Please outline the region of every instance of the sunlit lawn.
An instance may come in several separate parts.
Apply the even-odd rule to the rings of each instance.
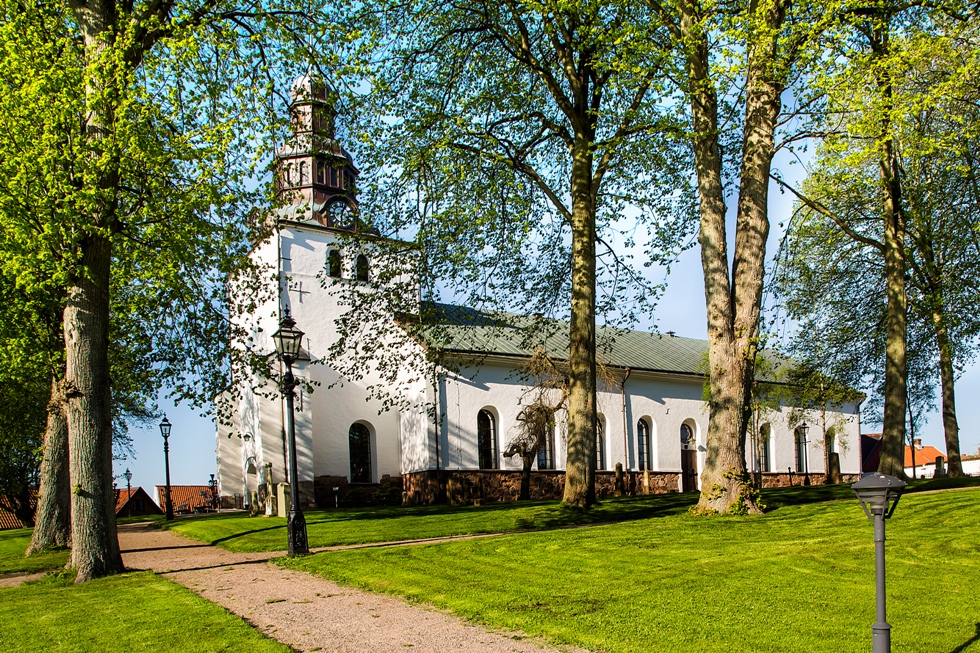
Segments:
[[[325,575],[342,583],[398,594],[442,608],[496,628],[519,629],[535,636],[599,651],[841,653],[870,650],[874,605],[873,529],[852,494],[846,501],[802,504],[810,489],[778,494],[784,504],[763,517],[698,519],[676,510],[654,518],[582,529],[557,530],[420,546],[352,550],[281,560],[281,564]],[[980,488],[906,496],[888,526],[888,595],[893,651],[912,653],[980,653]]]
[[[697,493],[629,497],[604,500],[597,508],[585,513],[564,508],[556,501],[501,503],[478,506],[432,506],[353,508],[306,511],[309,545],[313,547],[396,541],[471,534],[498,533],[600,523],[610,523],[685,513],[697,500]],[[164,525],[185,536],[235,551],[277,551],[286,549],[286,520],[282,518],[250,517],[240,512],[182,518]],[[854,500],[848,485],[787,488],[765,491],[763,499],[770,507],[842,499]],[[980,485],[980,479],[935,480],[913,482],[913,490],[926,490],[959,485]]]
[[[672,495],[605,500],[599,507],[587,513],[564,508],[556,501],[516,503],[501,503],[479,506],[436,506],[353,508],[306,511],[309,545],[313,547],[405,540],[471,534],[507,532],[634,519],[683,512],[696,501],[697,495]],[[210,543],[235,551],[273,551],[286,549],[286,520],[282,518],[248,517],[239,512],[180,519],[168,525],[174,531],[191,538]]]
[[[0,530],[0,575],[16,573],[31,573],[58,569],[66,564],[69,552],[64,550],[44,552],[25,559],[24,554],[31,541],[32,529]]]
[[[265,637],[241,619],[172,582],[148,572],[139,572],[98,579],[76,586],[69,579],[53,576],[20,587],[0,589],[0,644],[5,652],[44,653],[124,653],[137,652],[200,653],[223,652],[288,653],[291,649]]]

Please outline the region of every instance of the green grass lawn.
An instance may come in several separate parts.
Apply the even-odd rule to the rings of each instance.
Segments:
[[[564,508],[557,501],[498,503],[479,506],[434,506],[357,508],[306,511],[309,543],[312,548],[329,546],[488,533],[499,533],[577,525],[618,522],[685,513],[698,499],[697,493],[644,496],[605,500],[592,510],[585,513]],[[286,549],[286,520],[282,518],[249,517],[239,512],[182,518],[170,523],[160,522],[162,526],[188,537],[234,551],[277,551]],[[849,485],[786,488],[764,491],[763,499],[770,508],[840,499],[855,500]],[[980,484],[980,479],[913,481],[910,492]]]
[[[481,506],[434,506],[355,508],[305,511],[310,546],[314,547],[404,540],[469,534],[506,532],[628,520],[685,512],[698,499],[696,494],[674,494],[608,500],[587,513],[565,508],[556,501],[488,504]],[[282,518],[249,517],[239,513],[227,513],[176,520],[165,526],[185,536],[235,551],[276,551],[286,549],[286,520]]]
[[[836,495],[837,488],[776,493],[783,503],[766,516],[695,518],[676,510],[654,518],[583,529],[560,530],[420,546],[351,550],[280,561],[284,565],[321,574],[345,584],[401,595],[433,605],[496,628],[519,629],[531,635],[599,651],[708,652],[848,653],[870,650],[874,605],[874,557],[872,526],[851,493],[847,501],[805,503],[814,494]],[[888,605],[894,653],[980,653],[980,489],[905,495],[888,525]]]
[[[288,653],[291,649],[263,636],[239,618],[172,582],[148,572],[138,572],[98,579],[76,586],[64,578],[53,576],[15,588],[0,589],[0,646],[7,652],[85,653],[146,652],[199,653],[248,651],[252,653]]]
[[[0,575],[4,575],[16,573],[30,573],[46,571],[63,567],[68,559],[69,552],[64,550],[44,552],[25,559],[24,554],[31,541],[32,529],[27,529],[0,530]]]

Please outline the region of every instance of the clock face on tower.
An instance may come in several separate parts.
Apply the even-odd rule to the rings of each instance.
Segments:
[[[328,226],[341,229],[350,229],[354,223],[354,209],[346,202],[342,200],[336,200],[327,207],[328,221]]]

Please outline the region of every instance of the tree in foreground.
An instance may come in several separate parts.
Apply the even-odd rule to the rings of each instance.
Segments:
[[[553,317],[569,316],[568,439],[564,503],[583,508],[594,502],[594,459],[596,416],[596,316],[629,318],[635,304],[623,290],[641,288],[640,298],[650,290],[615,247],[617,239],[653,249],[650,258],[673,257],[688,209],[685,172],[688,168],[662,70],[664,34],[649,11],[635,2],[536,3],[468,1],[451,5],[433,1],[371,4],[370,17],[379,36],[366,111],[381,118],[379,130],[369,141],[382,146],[360,158],[368,170],[384,173],[366,187],[362,206],[390,220],[389,231],[409,231],[421,249],[421,273],[430,298],[435,295],[436,283],[480,309],[510,309]],[[652,224],[650,240],[635,242],[632,227]],[[636,219],[625,214],[632,205]]]
[[[260,203],[251,188],[263,153],[268,151],[275,79],[295,51],[267,47],[278,37],[290,44],[300,16],[290,8],[268,2],[260,8],[233,3],[73,2],[31,5],[5,1],[0,12],[5,87],[15,91],[4,96],[5,139],[0,164],[9,172],[2,222],[7,261],[17,260],[20,275],[52,279],[63,303],[64,397],[71,490],[72,566],[78,582],[122,570],[116,533],[111,468],[115,397],[152,397],[164,378],[178,387],[178,398],[197,399],[217,395],[218,381],[236,361],[228,358],[226,344],[233,326],[228,322],[224,285],[226,276],[245,264],[252,228],[239,207]],[[113,348],[134,354],[118,360],[123,369],[112,369]]]
[[[977,135],[970,119],[970,97],[976,96],[974,36],[968,23],[950,19],[938,11],[886,5],[876,11],[853,19],[850,35],[836,55],[848,64],[817,81],[827,94],[827,111],[818,127],[826,134],[814,169],[802,190],[791,189],[802,204],[791,230],[795,255],[784,277],[798,296],[811,296],[813,302],[792,302],[796,317],[817,316],[817,321],[842,322],[828,306],[835,295],[859,298],[880,295],[885,311],[878,322],[871,317],[880,313],[877,305],[867,306],[873,326],[841,326],[862,343],[880,335],[880,347],[865,348],[862,353],[882,356],[883,365],[869,365],[868,370],[880,369],[883,404],[883,445],[879,471],[903,477],[907,419],[931,400],[931,381],[924,380],[922,358],[936,359],[942,389],[944,430],[952,475],[960,474],[954,386],[956,360],[969,361],[977,333],[975,290],[977,202],[969,170]],[[833,252],[821,243],[838,242]],[[824,250],[826,259],[813,255]]]
[[[707,455],[701,478],[702,493],[696,511],[704,514],[757,511],[745,462],[746,434],[751,415],[751,396],[760,344],[760,322],[767,238],[769,234],[768,193],[771,164],[777,148],[777,131],[793,113],[783,109],[782,100],[797,78],[814,64],[819,38],[834,21],[834,8],[810,3],[796,4],[780,0],[722,5],[694,0],[673,5],[647,0],[670,30],[678,53],[673,74],[683,90],[690,113],[690,142],[696,165],[700,210],[700,243],[707,311],[709,396],[708,403]],[[738,179],[734,246],[730,254],[726,230],[728,179]]]

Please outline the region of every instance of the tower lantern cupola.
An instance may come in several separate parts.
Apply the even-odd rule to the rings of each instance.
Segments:
[[[332,102],[333,91],[325,81],[308,73],[297,78],[291,86],[289,112],[292,131],[286,142],[275,153],[274,166],[277,200],[283,205],[279,212],[282,217],[302,221],[313,221],[331,228],[356,231],[358,207],[355,197],[358,172],[351,156],[336,139],[336,111]]]

